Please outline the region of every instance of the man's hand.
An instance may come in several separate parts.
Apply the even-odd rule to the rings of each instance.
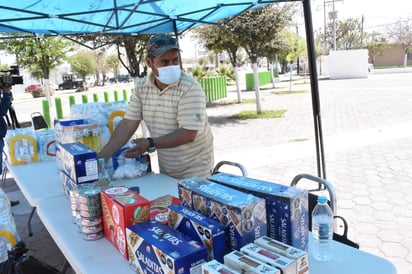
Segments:
[[[144,138],[133,139],[132,143],[136,145],[131,148],[126,150],[123,154],[124,157],[129,158],[134,158],[145,153],[148,150],[149,146],[150,145],[148,140]]]

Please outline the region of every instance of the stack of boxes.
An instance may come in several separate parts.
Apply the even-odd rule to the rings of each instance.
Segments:
[[[260,180],[223,173],[217,173],[207,179],[218,183],[256,196],[265,199],[266,209],[267,231],[267,236],[302,250],[307,250],[308,246],[308,224],[309,220],[308,203],[308,194],[307,190],[297,188]]]
[[[267,235],[266,214],[265,201],[255,196],[210,181],[202,178],[195,177],[180,181],[178,184],[178,192],[183,205],[188,207],[204,215],[221,223],[225,226],[226,245],[226,251],[238,250],[243,246],[261,236]]]

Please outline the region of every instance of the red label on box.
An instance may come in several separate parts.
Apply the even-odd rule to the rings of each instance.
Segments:
[[[103,215],[104,232],[105,236],[120,252],[128,260],[128,255],[126,243],[126,236],[125,231],[128,226],[149,220],[150,206],[151,202],[134,191],[130,190],[126,187],[119,186],[107,189],[101,191],[101,199]]]
[[[151,201],[150,218],[150,220],[155,220],[164,224],[167,224],[167,220],[170,209],[168,207],[169,205],[176,204],[180,204],[180,200],[177,198],[173,196],[169,195],[165,195]]]

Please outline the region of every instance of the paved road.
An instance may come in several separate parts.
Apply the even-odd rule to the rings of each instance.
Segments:
[[[349,237],[359,243],[362,250],[387,258],[396,265],[399,274],[412,274],[412,80],[412,73],[403,71],[391,73],[374,72],[367,79],[327,80],[319,80],[322,122],[325,141],[325,147],[327,179],[335,185],[337,192],[338,214],[343,216],[349,221]],[[285,117],[278,119],[263,119],[240,121],[227,118],[243,110],[256,110],[255,104],[214,104],[208,107],[208,113],[215,137],[215,147],[216,161],[228,160],[240,163],[246,167],[250,177],[289,184],[294,176],[300,173],[316,174],[314,135],[310,93],[294,93],[283,95],[277,95],[268,90],[262,90],[262,106],[264,110],[277,109],[287,109]],[[65,260],[36,216],[34,220],[34,236],[28,239],[25,224],[30,209],[19,191],[13,191],[13,181],[7,182],[11,197],[20,197],[23,203],[13,209],[19,226],[20,234],[28,243],[34,254],[60,268]],[[243,98],[254,98],[254,92],[242,92]],[[236,92],[229,92],[228,101],[236,98]],[[292,87],[298,90],[305,89],[304,83]],[[235,173],[239,171],[228,167],[224,171]]]

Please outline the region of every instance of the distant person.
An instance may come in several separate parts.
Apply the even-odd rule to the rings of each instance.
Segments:
[[[0,150],[1,154],[0,161],[0,175],[3,170],[3,156],[4,142],[4,138],[6,135],[8,127],[5,118],[9,109],[11,105],[12,97],[11,88],[12,78],[7,75],[2,75],[0,83],[0,91],[1,95],[0,100],[0,114],[2,117],[0,120]],[[19,204],[19,200],[11,200],[11,206]]]
[[[147,152],[153,152],[157,149],[160,172],[175,178],[180,179],[196,176],[205,177],[210,176],[214,165],[213,138],[206,111],[206,98],[204,90],[196,80],[180,69],[179,48],[176,39],[168,35],[153,35],[148,41],[146,63],[151,70],[149,76],[136,80],[135,91],[131,96],[128,110],[123,119],[116,128],[111,138],[99,155],[107,160],[129,141],[143,119],[150,132],[151,138],[141,138],[133,140],[134,146],[124,152],[123,156],[132,158]]]

